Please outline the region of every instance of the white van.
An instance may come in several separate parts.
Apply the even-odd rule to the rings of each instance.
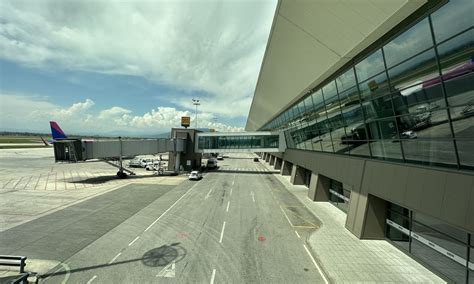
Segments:
[[[209,169],[213,169],[217,168],[217,160],[213,159],[215,158],[211,158],[207,160],[206,167]]]

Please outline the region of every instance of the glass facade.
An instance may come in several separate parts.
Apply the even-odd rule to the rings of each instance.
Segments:
[[[470,0],[452,0],[430,14],[414,23],[371,52],[368,56],[341,72],[331,81],[315,89],[266,125],[260,130],[279,130],[284,131],[288,148],[361,156],[370,158],[474,170],[474,18],[471,13],[474,9],[474,2]]]
[[[472,234],[467,233],[431,217],[399,206],[395,204],[389,203],[387,213],[386,237],[399,247],[413,255],[444,275],[447,278],[456,283],[471,283],[474,278],[474,265],[472,253],[473,247],[472,238]]]
[[[346,189],[341,182],[336,181],[331,179],[330,181],[329,198],[329,202],[330,202],[334,205],[339,208],[344,212],[347,213],[349,209],[350,197],[350,190]]]
[[[198,150],[225,149],[258,149],[279,148],[279,134],[276,135],[253,135],[255,136],[248,135],[216,136],[198,136]]]

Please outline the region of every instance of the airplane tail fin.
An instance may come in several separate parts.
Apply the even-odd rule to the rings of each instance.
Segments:
[[[50,122],[52,137],[54,140],[59,139],[66,139],[67,137],[65,133],[63,131],[55,121],[50,121]]]

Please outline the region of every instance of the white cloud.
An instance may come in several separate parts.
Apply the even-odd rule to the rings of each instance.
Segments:
[[[194,91],[202,91],[207,102],[202,106],[202,110],[232,116],[247,116],[276,5],[275,0],[261,1],[134,1],[1,1],[0,9],[0,58],[11,60],[35,68],[56,68],[141,76],[158,83],[173,86],[185,94]],[[175,98],[176,103],[186,108],[190,108],[189,98]]]
[[[91,108],[95,103],[90,99],[87,99],[83,102],[74,103],[71,107],[70,107],[66,109],[61,109],[57,112],[58,117],[65,118],[71,117],[78,114],[82,113],[87,110]],[[41,110],[38,111],[41,112]]]
[[[9,94],[0,94],[0,103],[2,115],[0,121],[0,129],[12,129],[30,131],[37,129],[44,132],[49,132],[49,121],[55,119],[66,133],[97,134],[107,135],[111,133],[137,134],[157,134],[167,132],[173,127],[180,127],[181,116],[192,116],[191,122],[194,127],[194,118],[189,111],[168,107],[157,107],[143,114],[135,114],[130,110],[116,106],[98,111],[92,108],[95,104],[91,99],[87,99],[82,102],[78,102],[66,107],[61,106],[50,103],[46,97]],[[213,122],[213,113],[202,112],[198,118],[200,128],[213,128],[219,131],[243,131],[243,128],[231,126],[221,123]]]

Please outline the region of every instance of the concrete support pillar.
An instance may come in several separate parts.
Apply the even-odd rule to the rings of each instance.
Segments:
[[[267,153],[265,160],[267,163],[271,160],[270,159],[271,155]]]
[[[275,170],[280,170],[282,166],[282,159],[277,157],[276,156],[274,167]]]
[[[316,201],[328,201],[329,199],[329,195],[330,179],[322,175],[314,173],[312,173],[310,186],[309,189],[308,196],[311,200]]]
[[[367,210],[365,213],[365,223],[362,228],[362,239],[384,239],[385,233],[385,219],[387,207],[387,202],[384,200],[373,195],[369,194],[367,199]],[[361,205],[359,202],[359,206]]]
[[[304,168],[297,166],[298,165],[293,165],[291,173],[290,182],[295,185],[304,185],[305,180],[304,179]]]
[[[175,172],[179,172],[180,170],[180,158],[181,160],[180,152],[177,152],[175,156],[175,165],[174,170]]]
[[[271,167],[272,166],[273,166],[275,162],[276,157],[272,155],[271,155],[269,163]]]
[[[265,160],[267,153],[261,153],[261,159]]]
[[[280,174],[284,176],[292,175],[291,174],[293,164],[290,162],[283,160],[281,169]]]

